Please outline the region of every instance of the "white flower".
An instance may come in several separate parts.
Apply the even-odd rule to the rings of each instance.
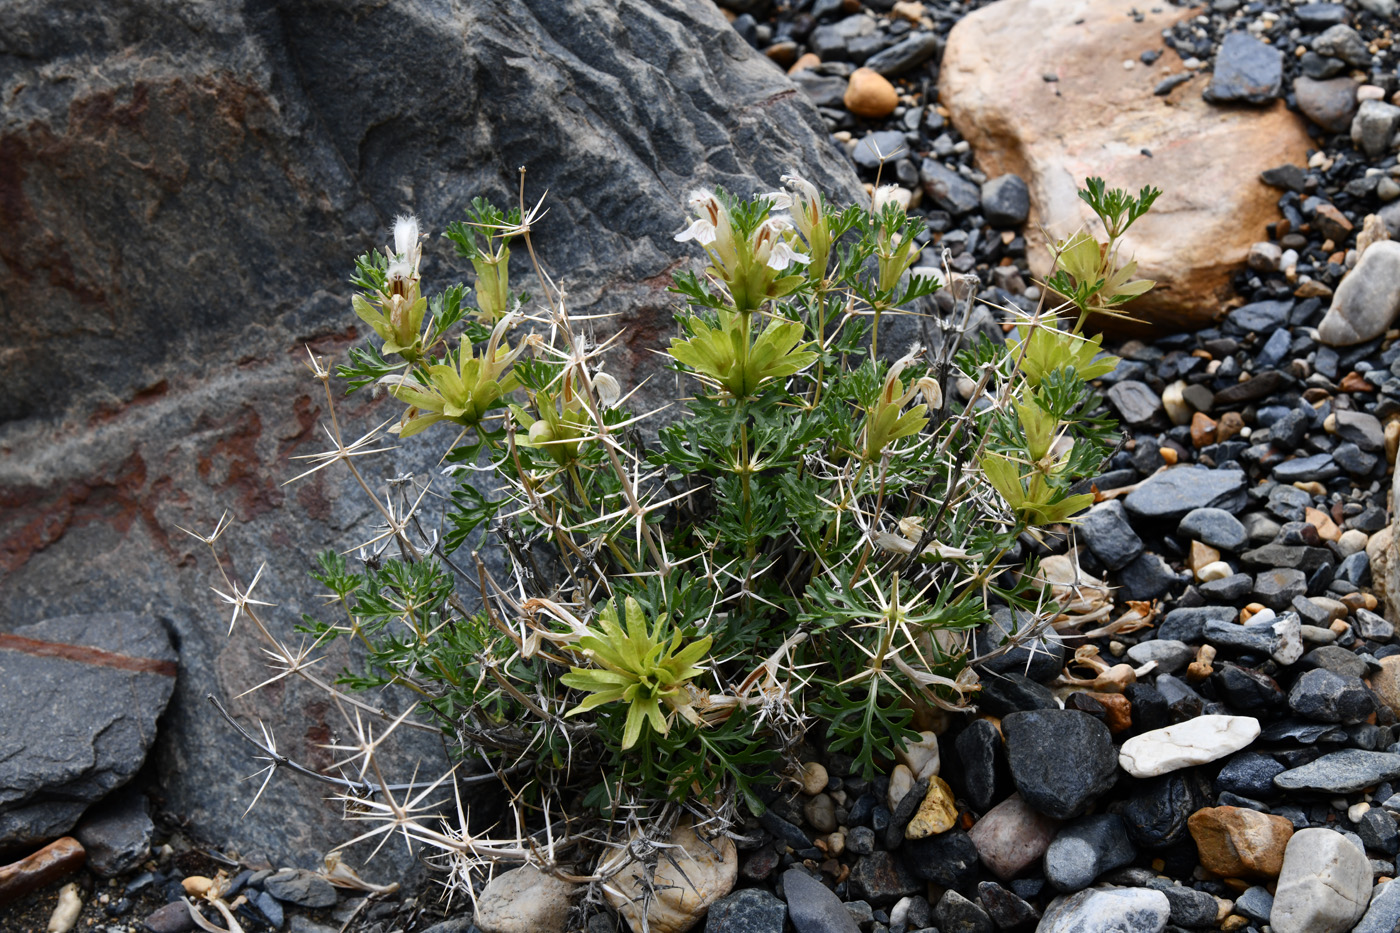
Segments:
[[[756,260],[775,270],[782,271],[793,263],[807,263],[811,258],[794,250],[783,236],[793,229],[791,221],[785,216],[777,215],[767,219],[754,234],[753,251]]]
[[[414,270],[410,262],[404,258],[398,258],[391,262],[386,271],[386,277],[390,295],[397,296],[405,295],[413,278]]]
[[[781,181],[791,189],[793,193],[789,198],[789,207],[793,211],[795,223],[806,239],[810,242],[813,230],[821,219],[821,202],[819,192],[815,186],[794,173],[781,176]]]
[[[925,376],[916,381],[916,386],[922,397],[924,402],[931,411],[941,409],[943,402],[943,393],[940,383],[931,376]]]
[[[395,250],[396,256],[408,262],[411,267],[416,267],[419,256],[419,229],[417,219],[410,215],[400,215],[395,219],[394,236]]]
[[[770,201],[774,210],[788,210],[792,208],[794,202],[792,197],[788,192],[780,191],[774,191],[762,195],[763,199]]]
[[[618,402],[621,395],[621,389],[617,380],[609,374],[604,372],[599,372],[594,374],[592,381],[593,386],[602,405],[607,408],[613,408]]]
[[[716,238],[715,226],[703,217],[695,220],[682,232],[674,236],[675,241],[682,242],[694,239],[702,245],[708,245],[714,242]]]
[[[772,246],[766,265],[778,271],[784,270],[792,263],[806,264],[810,262],[810,257],[794,250],[784,241],[780,240]]]

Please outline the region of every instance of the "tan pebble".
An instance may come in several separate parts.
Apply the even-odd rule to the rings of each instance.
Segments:
[[[1104,708],[1106,715],[1104,722],[1108,727],[1111,733],[1116,734],[1132,727],[1132,710],[1130,701],[1121,694],[1097,692],[1088,692],[1087,695],[1096,701]]]
[[[1127,647],[1124,643],[1113,639],[1109,644],[1108,649],[1110,654],[1115,657],[1121,657],[1126,653]]]
[[[1220,928],[1223,933],[1235,933],[1240,930],[1245,928],[1250,924],[1250,920],[1246,917],[1238,914],[1232,914],[1224,919],[1221,923]]]
[[[829,834],[826,838],[826,849],[828,854],[834,857],[840,856],[843,853],[846,840],[845,834],[838,832]]]
[[[1217,905],[1217,924],[1222,922],[1234,911],[1235,901],[1218,895],[1214,895]]]
[[[1308,482],[1295,482],[1293,485],[1297,488],[1314,496],[1323,495],[1327,492],[1325,488],[1320,482],[1314,481]]]
[[[953,827],[957,821],[957,809],[951,788],[942,778],[935,776],[930,779],[929,788],[918,810],[906,828],[905,839],[920,839],[941,833]]]
[[[908,768],[916,781],[937,775],[941,764],[938,743],[938,736],[932,731],[922,731],[918,741],[909,743],[904,749],[896,751],[895,756],[897,761]]]
[[[1188,829],[1196,844],[1201,865],[1215,874],[1231,878],[1249,878],[1268,880],[1276,878],[1282,866],[1284,850],[1293,833],[1292,823],[1284,817],[1260,813],[1250,809],[1225,806],[1197,810],[1188,820]]]
[[[1322,539],[1328,541],[1337,541],[1341,535],[1341,530],[1326,512],[1308,506],[1305,510],[1305,521],[1316,529]]]
[[[1247,623],[1251,617],[1263,611],[1266,607],[1259,603],[1255,602],[1247,605],[1241,610],[1239,620],[1241,624]]]
[[[1167,386],[1162,392],[1161,399],[1164,408],[1169,418],[1175,425],[1182,426],[1191,422],[1193,412],[1191,406],[1185,401],[1184,392],[1187,386],[1184,380],[1179,380]]]
[[[1163,445],[1159,450],[1159,454],[1164,462],[1168,465],[1174,465],[1179,461],[1179,456],[1176,450],[1168,445]]]
[[[184,878],[182,882],[182,886],[187,893],[194,896],[202,896],[209,890],[213,883],[209,877],[195,875]]]
[[[891,13],[894,17],[905,19],[916,25],[921,22],[925,14],[925,9],[923,4],[914,0],[898,0],[891,9]]]
[[[788,74],[794,74],[800,71],[816,67],[822,63],[820,57],[813,53],[809,52],[799,57],[788,70]]]
[[[1328,629],[1340,637],[1351,630],[1350,624],[1342,620],[1335,620],[1328,625]]]
[[[885,117],[892,113],[899,103],[898,95],[893,86],[886,78],[871,69],[862,67],[857,69],[852,73],[843,101],[849,111],[858,116],[874,119]]]
[[[1376,598],[1370,594],[1362,593],[1347,593],[1341,597],[1341,601],[1350,611],[1354,612],[1359,609],[1375,610],[1377,603]]]
[[[1187,565],[1200,581],[1200,570],[1206,566],[1220,561],[1221,555],[1218,550],[1207,545],[1200,541],[1192,541],[1187,560]]]
[[[1384,434],[1384,439],[1387,462],[1392,466],[1396,463],[1397,455],[1397,450],[1400,446],[1400,420],[1392,420],[1386,423]]]
[[[1213,673],[1212,663],[1217,653],[1215,647],[1207,644],[1199,648],[1196,658],[1188,667],[1186,675],[1187,680],[1193,682],[1203,681]]]
[[[1347,819],[1353,823],[1359,822],[1364,815],[1371,809],[1371,805],[1363,801],[1350,806],[1347,810]]]
[[[814,796],[824,791],[829,783],[829,776],[826,768],[821,763],[810,761],[803,764],[803,769],[800,777],[803,793],[809,796]]]
[[[1336,434],[1336,425],[1337,421],[1335,412],[1328,415],[1325,419],[1323,425],[1324,431],[1329,434]]]
[[[1345,618],[1349,612],[1348,607],[1338,600],[1327,597],[1310,597],[1309,601],[1328,613],[1330,621]]]
[[[58,902],[47,924],[46,933],[68,933],[75,926],[82,909],[82,901],[78,893],[76,883],[70,882],[62,887],[59,893]]]

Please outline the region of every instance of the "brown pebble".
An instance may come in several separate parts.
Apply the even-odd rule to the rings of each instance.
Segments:
[[[1284,850],[1293,833],[1293,825],[1288,819],[1244,808],[1226,806],[1200,809],[1188,818],[1188,829],[1196,844],[1201,865],[1213,873],[1230,878],[1250,878],[1269,880],[1276,878],[1282,866]]]
[[[1236,412],[1227,412],[1219,418],[1216,430],[1216,441],[1222,443],[1239,434],[1245,426],[1242,415]]]
[[[1175,465],[1179,458],[1176,450],[1171,447],[1166,445],[1162,445],[1158,452],[1163,461],[1168,465]]]
[[[1339,384],[1339,389],[1344,392],[1353,393],[1374,393],[1377,389],[1357,372],[1353,371],[1345,375]]]
[[[871,69],[862,67],[857,69],[852,73],[843,101],[848,111],[858,116],[874,119],[886,117],[893,112],[899,103],[898,94],[888,79]]]
[[[1247,927],[1250,923],[1249,918],[1238,914],[1232,914],[1222,921],[1220,927],[1222,933],[1234,933]]]
[[[821,58],[814,53],[808,52],[799,57],[788,70],[789,75],[803,70],[816,67],[822,63]]]
[[[1106,713],[1104,721],[1111,733],[1117,734],[1132,727],[1132,710],[1131,703],[1126,696],[1119,694],[1099,692],[1091,692],[1087,694],[1102,705]]]
[[[1391,420],[1385,424],[1384,437],[1385,451],[1388,464],[1393,466],[1397,459],[1397,450],[1400,450],[1400,420]]]
[[[1198,581],[1201,579],[1201,572],[1204,567],[1221,559],[1221,555],[1218,550],[1207,545],[1200,541],[1192,540],[1187,560],[1187,566],[1193,573]]]
[[[1199,449],[1216,442],[1217,422],[1201,411],[1193,414],[1190,426],[1190,433],[1193,446]]]
[[[63,837],[34,853],[18,861],[0,867],[0,903],[7,902],[46,885],[78,870],[85,861],[85,850],[77,840],[71,837]]]

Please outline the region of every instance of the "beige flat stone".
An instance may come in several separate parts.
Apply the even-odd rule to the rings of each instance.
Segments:
[[[928,791],[918,810],[905,829],[905,839],[921,839],[944,832],[953,827],[957,823],[958,813],[952,790],[942,778],[934,776],[929,779],[930,783]]]
[[[646,868],[639,864],[629,865],[613,878],[604,893],[610,905],[625,918],[634,933],[642,933],[643,911],[649,933],[685,933],[703,920],[711,904],[731,892],[737,878],[738,859],[733,840],[723,836],[702,841],[687,816],[678,823],[669,840],[674,847],[668,850],[671,857],[658,859],[651,885],[651,898],[647,898]]]

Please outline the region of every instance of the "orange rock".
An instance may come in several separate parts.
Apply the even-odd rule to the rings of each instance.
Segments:
[[[1323,540],[1332,541],[1338,541],[1341,535],[1341,530],[1327,513],[1312,507],[1306,507],[1305,512],[1305,521],[1316,529]]]
[[[1199,541],[1192,541],[1187,561],[1187,565],[1199,581],[1201,571],[1205,566],[1220,560],[1220,552],[1216,549],[1209,546]]]
[[[1188,819],[1188,829],[1197,845],[1201,865],[1211,872],[1228,877],[1244,877],[1266,880],[1277,878],[1282,865],[1284,850],[1294,831],[1292,823],[1286,818],[1243,808],[1226,806],[1199,810]]]
[[[898,94],[888,79],[869,68],[858,68],[852,74],[843,100],[846,107],[850,112],[858,116],[875,119],[887,116],[894,111],[899,102]]]
[[[1160,448],[1158,452],[1167,465],[1174,465],[1178,462],[1179,456],[1176,450],[1169,446],[1164,444]]]
[[[1359,373],[1353,371],[1346,374],[1339,384],[1339,389],[1344,392],[1355,393],[1374,393],[1376,390],[1374,386],[1362,377]]]
[[[1094,216],[1074,191],[1093,175],[1132,192],[1151,184],[1163,190],[1156,209],[1134,225],[1125,247],[1139,264],[1138,274],[1159,283],[1152,293],[1125,306],[1127,313],[1160,329],[1198,327],[1217,318],[1258,231],[1278,220],[1277,193],[1259,181],[1259,172],[1283,163],[1304,164],[1311,144],[1303,121],[1280,101],[1263,108],[1218,108],[1201,99],[1208,75],[1196,75],[1165,101],[1151,93],[1162,74],[1151,68],[1124,70],[1122,62],[1160,44],[1162,31],[1197,14],[1182,6],[1131,4],[1120,0],[1002,0],[963,17],[950,32],[940,74],[939,98],[951,111],[953,124],[976,152],[979,168],[990,177],[1014,171],[1030,185],[1032,212],[1026,227],[1032,270],[1038,278],[1047,275],[1050,255],[1039,232],[1042,225],[1054,236],[1068,236]],[[1058,74],[1057,83],[1040,79],[1048,69]]]
[[[1242,416],[1236,412],[1227,412],[1220,417],[1216,432],[1216,442],[1223,442],[1239,434],[1245,426]]]
[[[85,860],[85,850],[77,840],[71,837],[63,837],[34,853],[18,861],[0,867],[0,905],[46,885],[79,869]]]
[[[1218,425],[1216,421],[1202,412],[1195,412],[1192,417],[1190,432],[1193,445],[1198,449],[1215,443]]]
[[[814,53],[808,52],[799,57],[788,70],[789,75],[802,70],[815,67],[822,63],[821,58]]]
[[[1095,700],[1103,706],[1107,713],[1104,723],[1108,726],[1110,732],[1116,734],[1132,727],[1131,704],[1128,698],[1121,694],[1098,692],[1090,692],[1086,694]]]

